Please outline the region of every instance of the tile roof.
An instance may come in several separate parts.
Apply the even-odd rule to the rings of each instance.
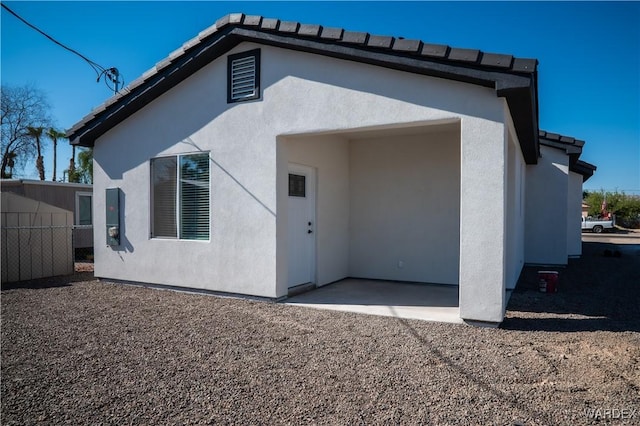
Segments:
[[[596,166],[587,162],[581,161],[583,160],[578,160],[571,169],[573,172],[583,175],[583,182],[589,179],[594,173],[597,168]]]
[[[118,123],[210,62],[224,54],[241,42],[248,41],[357,61],[379,66],[475,84],[495,89],[498,96],[504,96],[509,104],[526,161],[531,164],[537,162],[538,153],[537,59],[514,58],[514,56],[426,43],[422,41],[346,30],[236,13],[219,18],[214,25],[202,31],[132,82],[128,86],[98,107],[67,131],[71,144],[92,146],[95,140]]]
[[[596,169],[596,166],[586,162],[579,160],[585,142],[576,138],[540,130],[539,133],[539,140],[540,144],[550,147],[556,148],[564,151],[570,157],[569,166],[570,170],[583,176],[583,182],[592,176]]]
[[[577,154],[581,154],[583,145],[584,146],[585,142],[583,140],[579,140],[572,137],[544,131],[545,130],[539,130],[539,139],[540,143],[547,146],[554,147],[560,149],[564,149],[568,155]]]

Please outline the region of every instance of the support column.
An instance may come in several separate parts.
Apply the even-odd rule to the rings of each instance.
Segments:
[[[461,187],[460,226],[460,281],[459,295],[460,317],[466,321],[497,325],[503,320],[505,311],[505,251],[506,245],[507,141],[504,123],[474,118],[464,118],[461,124]]]

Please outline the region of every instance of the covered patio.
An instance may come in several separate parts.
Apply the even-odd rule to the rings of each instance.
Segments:
[[[476,128],[473,118],[452,118],[374,127],[305,134],[282,135],[278,137],[278,205],[289,207],[277,215],[278,295],[290,294],[293,287],[310,284],[318,288],[335,282],[327,289],[288,299],[287,303],[306,304],[327,308],[445,322],[473,321],[490,324],[498,324],[504,315],[506,280],[515,284],[521,243],[520,233],[507,231],[520,228],[521,215],[517,215],[523,165],[508,126],[500,125],[490,128]],[[493,212],[489,222],[478,213],[478,206],[503,204],[506,209]],[[487,185],[496,187],[495,199],[486,199]],[[295,189],[306,181],[306,192]]]
[[[400,318],[451,323],[462,323],[459,310],[458,286],[451,285],[425,284],[348,278],[286,299],[285,304],[320,309],[334,310]]]
[[[277,219],[281,231],[278,240],[281,252],[282,271],[288,270],[286,288],[312,282],[319,287],[349,277],[395,281],[447,284],[457,286],[459,281],[460,223],[460,120],[450,120],[350,130],[320,134],[291,135],[279,137],[281,180],[278,189],[291,189],[291,177],[307,179],[307,193],[295,195],[280,190],[281,205],[288,205],[289,209],[280,213]],[[304,273],[298,274],[301,264],[305,266]]]

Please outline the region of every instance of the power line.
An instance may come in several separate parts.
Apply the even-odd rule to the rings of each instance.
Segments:
[[[3,3],[1,3],[2,7],[22,22],[42,35],[57,45],[78,56],[88,63],[97,74],[97,83],[104,76],[105,85],[116,93],[119,91],[119,87],[123,85],[122,77],[117,68],[113,67],[109,68],[105,68],[73,49],[58,41],[43,31],[20,16]],[[113,84],[113,87],[109,84]]]
[[[636,194],[640,195],[640,189],[625,189],[613,188],[615,189],[607,188],[609,189],[605,188],[594,189],[584,188],[583,190],[584,192],[595,193],[602,193],[600,192],[609,193],[616,193],[633,194],[631,195]]]

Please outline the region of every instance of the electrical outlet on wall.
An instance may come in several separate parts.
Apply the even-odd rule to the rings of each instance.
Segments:
[[[398,268],[400,269],[404,268],[404,261],[400,260],[398,262]]]

